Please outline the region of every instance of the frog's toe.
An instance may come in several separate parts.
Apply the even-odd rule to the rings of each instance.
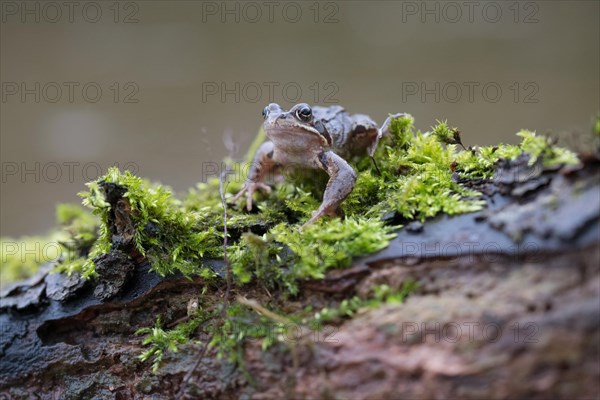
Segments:
[[[255,187],[265,191],[267,193],[271,193],[272,190],[270,186],[264,183],[260,182],[259,182],[255,184]]]
[[[305,223],[301,226],[301,229],[303,229],[312,224],[321,217],[321,214],[317,213],[313,213],[312,217]]]
[[[232,203],[234,203],[238,201],[241,197],[248,189],[248,187],[246,186],[240,190],[231,200]]]
[[[246,199],[246,207],[247,211],[251,211],[253,207],[253,202],[252,195],[250,191],[249,190]]]
[[[264,190],[267,194],[271,192],[271,187],[266,184],[261,182],[256,182],[258,183],[252,183],[247,186],[246,199],[246,207],[248,211],[251,211],[253,207],[253,202],[252,198],[255,191],[258,189]]]
[[[323,216],[339,217],[342,218],[344,217],[344,212],[339,205],[334,205],[324,208],[320,208],[314,212],[313,212],[312,216],[306,223],[302,225],[302,229],[303,228],[313,223]]]
[[[245,194],[246,194],[247,204],[247,209],[250,211],[252,207],[252,197],[253,189],[251,185],[246,185],[231,199],[231,203],[234,204]]]

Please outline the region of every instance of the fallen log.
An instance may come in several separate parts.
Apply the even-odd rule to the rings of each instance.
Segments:
[[[506,173],[476,184],[488,196],[486,210],[454,216],[440,215],[423,223],[413,222],[399,232],[386,249],[354,261],[352,268],[330,270],[323,280],[303,280],[299,294],[286,302],[289,309],[318,308],[354,295],[365,299],[375,287],[401,288],[407,281],[416,283],[404,302],[387,302],[377,307],[358,307],[350,317],[335,318],[314,329],[300,321],[284,333],[285,337],[266,350],[261,341],[246,337],[241,356],[236,362],[218,357],[218,348],[205,346],[210,339],[209,331],[197,328],[198,336],[164,357],[161,367],[154,373],[138,356],[146,349],[135,331],[155,324],[156,315],[166,316],[169,326],[190,317],[190,308],[207,284],[201,276],[190,279],[179,274],[163,277],[151,271],[148,262],[133,263],[126,257],[111,259],[111,267],[122,266],[132,278],[123,279],[118,288],[98,290],[98,284],[68,275],[50,273],[51,265],[44,267],[36,276],[5,289],[0,299],[0,397],[17,399],[92,398],[250,398],[263,399],[288,397],[319,398],[596,398],[600,392],[600,173],[598,157],[588,157],[580,166],[527,172],[525,179],[518,173]],[[259,286],[233,289],[236,295],[258,300],[247,304],[267,303],[270,295]],[[225,302],[223,287],[208,294],[217,302]],[[508,172],[524,165],[520,160],[498,167]],[[224,271],[223,260],[213,260],[214,271]]]

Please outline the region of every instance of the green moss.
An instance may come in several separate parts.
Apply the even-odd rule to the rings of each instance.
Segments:
[[[389,130],[391,137],[387,138],[384,138],[384,141],[388,141],[393,148],[399,150],[404,151],[408,149],[412,142],[414,127],[414,118],[410,114],[406,114],[398,118],[395,118],[391,121]]]
[[[3,287],[13,282],[31,277],[38,271],[40,266],[45,263],[56,260],[60,255],[60,246],[53,235],[47,236],[28,236],[17,238],[4,237],[0,238],[0,285]]]
[[[379,303],[378,302],[389,304],[401,304],[406,298],[420,287],[419,283],[412,279],[406,279],[397,291],[385,284],[379,285],[373,287],[374,298],[370,305],[377,307]]]
[[[305,319],[303,322],[314,328],[322,326],[322,324],[343,318],[351,317],[360,310],[368,308],[375,309],[387,304],[401,304],[408,296],[419,288],[419,283],[411,279],[406,279],[398,289],[394,289],[385,284],[373,286],[371,295],[365,299],[355,296],[342,300],[337,307],[325,307],[317,312],[310,318]]]
[[[323,220],[300,233],[298,226],[309,218],[320,203],[327,177],[323,174],[310,174],[311,179],[300,179],[302,171],[297,171],[284,182],[278,183],[271,194],[255,194],[255,212],[247,213],[241,205],[228,207],[228,222],[233,270],[239,285],[257,282],[271,289],[280,280],[295,294],[295,280],[307,278],[320,279],[328,268],[347,266],[353,257],[376,251],[387,245],[391,231],[379,221],[383,215],[393,212],[407,219],[424,220],[442,213],[453,214],[477,211],[485,205],[478,192],[467,189],[457,182],[461,180],[488,179],[493,176],[496,162],[501,158],[513,159],[525,151],[531,154],[531,162],[541,159],[544,166],[550,167],[579,161],[571,151],[554,146],[548,139],[527,131],[518,132],[523,142],[519,145],[488,146],[467,151],[459,150],[460,137],[456,128],[451,128],[446,121],[440,122],[429,132],[414,131],[414,119],[408,114],[391,121],[389,137],[383,138],[375,155],[378,169],[366,158],[354,164],[359,176],[354,190],[342,205],[348,220]],[[112,249],[113,234],[108,227],[112,205],[105,199],[104,186],[113,184],[123,188],[133,228],[133,242],[138,252],[148,258],[154,270],[163,275],[179,272],[189,275],[215,276],[203,263],[206,258],[222,258],[223,215],[218,178],[199,184],[179,201],[168,187],[154,184],[113,167],[107,174],[96,181],[88,183],[88,191],[82,193],[83,203],[93,209],[94,217],[73,206],[60,206],[57,211],[59,221],[64,227],[62,239],[65,255],[58,269],[67,272],[79,271],[86,276],[94,276],[93,258]],[[233,163],[226,187],[228,198],[240,190],[243,184],[242,165]],[[253,146],[259,144],[263,137],[259,135]],[[245,234],[250,230],[261,235]]]
[[[384,213],[394,211],[407,218],[425,219],[441,212],[452,214],[479,210],[483,204],[475,192],[467,190],[452,180],[451,165],[457,156],[455,145],[444,146],[439,139],[447,143],[456,133],[442,122],[430,133],[413,132],[414,120],[409,114],[391,121],[391,136],[384,140],[376,158],[382,173],[377,172],[369,162],[357,165],[359,175],[355,189],[343,205],[349,219],[321,222],[299,234],[294,226],[305,221],[319,205],[325,183],[320,177],[304,182],[296,178],[278,184],[272,194],[256,195],[255,202],[258,213],[248,213],[241,207],[228,207],[231,250],[234,273],[241,285],[256,280],[269,286],[281,276],[277,266],[283,264],[289,266],[282,278],[289,289],[295,291],[294,279],[322,277],[327,267],[348,265],[353,256],[373,252],[387,245],[389,232],[379,220]],[[129,203],[134,227],[133,239],[137,250],[151,261],[153,269],[163,275],[180,271],[187,275],[203,273],[202,259],[222,257],[222,203],[218,192],[219,180],[213,179],[194,188],[179,202],[168,188],[150,183],[129,173],[111,169],[106,176],[88,184],[89,191],[82,194],[84,201],[102,221],[99,238],[90,250],[91,257],[110,251],[112,235],[108,228],[108,218],[111,205],[105,201],[102,185],[110,183],[126,188],[125,196]],[[241,235],[250,229],[267,230],[268,235],[259,240]],[[284,244],[295,254],[285,261],[275,258]],[[234,179],[226,185],[230,195],[240,190],[243,179]],[[380,235],[372,235],[370,244],[361,248],[362,241],[370,231],[378,231]],[[235,177],[240,178],[241,166],[236,164],[231,168]],[[485,169],[493,170],[492,160]],[[327,243],[327,237],[332,238],[333,244]],[[484,169],[479,161],[478,170]]]
[[[538,136],[532,131],[522,130],[516,134],[523,139],[519,145],[509,145],[489,146],[477,148],[472,151],[460,152],[456,158],[456,171],[462,179],[474,180],[475,179],[490,179],[494,176],[495,166],[499,159],[504,159],[513,160],[523,153],[531,154],[529,162],[531,166],[540,159],[543,167],[550,168],[561,165],[578,164],[579,160],[575,153],[565,148],[558,147],[552,143],[551,139],[543,136]]]
[[[56,213],[58,222],[62,225],[61,239],[60,242],[62,249],[62,256],[54,271],[57,272],[64,272],[70,275],[75,272],[81,273],[86,278],[94,275],[94,266],[92,261],[88,257],[91,250],[95,245],[99,237],[100,225],[100,220],[88,211],[78,205],[70,204],[62,204],[57,207]]]
[[[461,152],[456,156],[456,171],[459,177],[467,180],[490,179],[494,176],[495,169],[495,165],[500,158],[509,159],[514,159],[523,152],[519,146],[505,145],[499,146],[491,146],[476,148],[474,150]]]
[[[294,254],[287,260],[288,268],[283,277],[288,290],[294,294],[298,291],[295,282],[299,279],[322,279],[330,267],[348,267],[354,257],[369,254],[384,248],[395,235],[391,233],[393,227],[384,226],[383,222],[377,219],[355,218],[350,217],[345,219],[322,220],[303,229],[291,228],[285,224],[278,225],[271,230],[274,240],[287,246]]]
[[[374,286],[372,292],[365,300],[356,296],[338,301],[336,305],[322,308],[314,313],[310,307],[290,315],[283,316],[270,310],[267,315],[237,302],[229,305],[225,311],[225,318],[221,319],[221,308],[224,304],[213,304],[197,312],[189,321],[179,324],[171,330],[163,330],[161,318],[158,317],[154,326],[137,330],[135,335],[147,335],[141,344],[151,347],[138,357],[143,361],[153,358],[152,371],[157,372],[167,352],[177,352],[180,345],[188,343],[196,330],[202,325],[211,342],[203,344],[217,349],[217,356],[237,365],[244,365],[244,346],[248,341],[257,340],[261,342],[261,346],[264,351],[278,342],[293,348],[308,330],[312,330],[311,337],[317,337],[324,324],[352,316],[362,308],[376,308],[388,304],[400,304],[420,286],[415,281],[408,279],[396,290],[386,285]],[[274,304],[271,308],[278,307]]]
[[[40,266],[49,262],[57,262],[55,271],[71,273],[75,271],[82,272],[87,261],[88,252],[98,237],[99,221],[88,211],[76,204],[59,204],[56,209],[56,217],[57,223],[60,227],[45,236],[32,236],[15,239],[6,237],[0,239],[0,274],[2,286],[3,285],[32,276],[38,271]]]
[[[226,313],[226,317],[221,323],[211,324],[208,329],[208,333],[213,334],[209,346],[217,349],[217,356],[220,358],[226,358],[230,362],[239,365],[243,365],[244,357],[244,344],[250,340],[259,340],[263,342],[263,348],[265,349],[277,341],[277,337],[283,333],[285,329],[284,324],[273,321],[264,316],[259,315],[246,307],[238,303],[234,303],[227,308]]]
[[[179,324],[173,329],[166,331],[162,328],[162,324],[160,316],[156,320],[155,326],[150,328],[142,328],[135,332],[136,335],[147,335],[141,343],[145,346],[150,346],[150,348],[142,353],[139,358],[142,362],[152,358],[152,371],[155,372],[159,369],[165,355],[169,352],[177,352],[180,345],[188,342],[191,335],[198,327],[201,321],[201,318],[195,318],[187,322]]]
[[[520,146],[523,151],[528,153],[532,156],[529,162],[532,166],[537,160],[541,158],[544,167],[552,167],[560,165],[576,164],[579,163],[579,159],[574,153],[567,149],[556,146],[553,144],[551,139],[543,136],[538,136],[533,132],[526,130],[522,130],[516,134],[523,139]]]
[[[395,235],[391,231],[395,228],[386,226],[380,220],[348,218],[344,220],[336,219],[326,221],[322,220],[301,230],[286,223],[279,224],[262,236],[249,233],[243,235],[241,241],[232,247],[230,258],[233,273],[239,284],[246,284],[253,281],[269,289],[280,287],[291,294],[297,294],[297,279],[322,279],[327,269],[334,267],[348,267],[354,257],[369,254],[384,248]]]
[[[447,121],[436,121],[439,123],[434,127],[432,129],[432,133],[440,143],[449,144],[457,144],[464,148],[461,141],[459,129],[455,127],[451,128],[448,126]]]
[[[300,231],[299,225],[305,221],[319,205],[326,179],[317,174],[315,179],[302,180],[295,174],[277,185],[271,194],[255,196],[256,213],[247,213],[242,208],[230,207],[228,228],[233,231],[228,252],[237,290],[252,284],[264,287],[266,292],[284,294],[273,297],[269,309],[279,308],[287,295],[298,295],[298,281],[304,279],[323,279],[328,269],[349,267],[353,258],[377,251],[386,246],[397,228],[387,226],[380,220],[384,213],[395,212],[408,219],[425,219],[441,213],[454,214],[476,211],[485,205],[478,192],[467,189],[457,182],[461,180],[493,178],[495,165],[500,158],[514,159],[527,150],[534,161],[541,158],[545,167],[578,161],[569,151],[552,146],[548,140],[525,131],[518,134],[524,139],[519,146],[482,147],[467,151],[456,146],[461,144],[458,130],[441,121],[429,132],[414,131],[414,120],[409,114],[391,121],[389,137],[383,139],[375,155],[379,170],[368,160],[358,161],[355,165],[358,175],[356,187],[343,204],[347,219],[322,219]],[[350,317],[362,308],[374,308],[386,304],[401,303],[418,285],[413,281],[406,281],[398,290],[385,285],[374,286],[372,296],[365,299],[354,297],[342,300],[336,307],[323,307],[308,317],[301,312],[274,319],[260,315],[238,303],[231,304],[223,321],[215,312],[213,323],[207,328],[212,337],[210,345],[216,347],[220,355],[236,363],[243,363],[243,342],[260,338],[264,349],[285,339],[288,321],[314,326],[343,317]],[[197,216],[197,226],[222,228],[222,207],[218,191],[218,179],[200,185],[186,196],[180,208]],[[236,193],[241,187],[238,180],[227,186],[228,194]],[[247,232],[260,226],[261,234]]]
[[[121,173],[117,168],[111,168],[106,175],[97,181],[86,184],[90,191],[81,193],[83,203],[93,209],[93,213],[99,215],[102,222],[101,236],[90,252],[92,256],[108,252],[112,245],[112,233],[109,228],[109,212],[112,206],[106,201],[102,186],[108,183],[117,185],[126,189],[123,197],[127,199],[131,209],[130,214],[134,229],[133,242],[137,250],[149,259],[153,270],[162,275],[172,274],[178,271],[188,275],[205,273],[202,259],[222,256],[222,233],[214,225],[210,225],[202,211],[189,211],[181,207],[181,202],[173,197],[172,192],[166,187],[154,184],[133,175],[128,171]]]
[[[259,236],[249,232],[243,234],[239,244],[232,246],[230,257],[232,272],[238,283],[242,285],[250,282],[254,280],[268,289],[274,288],[281,275],[281,259],[277,256],[281,250],[281,246],[273,242],[271,238],[267,238],[267,235]]]
[[[441,213],[453,214],[476,211],[482,208],[485,203],[477,198],[480,194],[466,189],[453,180],[451,166],[457,154],[456,146],[452,144],[445,147],[443,143],[454,142],[457,130],[449,128],[445,122],[440,122],[431,133],[413,132],[414,120],[409,114],[391,121],[390,130],[390,137],[384,140],[375,155],[381,174],[377,174],[372,168],[360,171],[356,187],[343,206],[348,215],[378,218],[389,212],[396,212],[405,218],[423,220]]]
[[[370,254],[386,247],[399,227],[386,226],[382,217],[394,213],[408,220],[417,219],[422,221],[442,213],[452,215],[480,210],[485,204],[480,193],[466,188],[460,182],[493,178],[497,160],[515,158],[525,152],[530,154],[530,163],[540,162],[544,167],[578,163],[577,157],[570,151],[556,146],[547,138],[525,130],[517,134],[522,140],[519,145],[503,145],[464,149],[458,129],[440,121],[428,132],[415,131],[413,116],[403,115],[390,122],[390,135],[382,139],[374,156],[378,169],[369,159],[351,160],[358,176],[355,188],[342,205],[347,217],[343,219],[324,218],[303,229],[299,228],[319,206],[327,180],[326,174],[318,171],[307,174],[300,170],[287,174],[285,182],[276,182],[273,192],[254,194],[254,211],[248,212],[243,208],[244,202],[228,206],[228,255],[234,280],[234,291],[241,293],[250,288],[269,294],[269,303],[263,308],[272,314],[270,319],[245,305],[234,302],[222,313],[223,302],[220,295],[200,313],[171,330],[164,330],[159,318],[154,327],[141,329],[136,333],[148,335],[143,342],[149,349],[140,356],[141,360],[153,359],[153,370],[157,369],[166,353],[187,342],[200,326],[212,337],[210,344],[231,361],[241,363],[244,340],[260,339],[264,349],[282,340],[288,321],[319,323],[353,315],[361,308],[400,302],[417,287],[413,281],[407,281],[397,290],[385,285],[376,286],[368,299],[355,297],[341,301],[337,306],[311,310],[312,319],[300,312],[275,318],[273,310],[284,309],[285,299],[299,294],[298,281],[308,279],[322,279],[329,269],[349,267],[354,257]],[[25,238],[30,245],[57,242],[62,250],[57,270],[68,273],[78,272],[87,278],[95,275],[93,258],[123,245],[114,237],[121,235],[132,255],[134,249],[149,260],[153,270],[162,275],[182,273],[186,276],[199,275],[207,281],[223,283],[217,274],[208,267],[207,258],[223,258],[224,212],[217,178],[199,184],[179,200],[169,188],[113,168],[105,176],[87,184],[87,191],[81,193],[83,204],[91,209],[92,214],[78,206],[62,205],[57,208],[57,219],[63,229],[43,238]],[[8,239],[2,239],[2,281],[30,275],[42,262],[51,260],[38,251],[24,253],[25,246],[17,251],[7,247]],[[226,162],[232,169],[225,182],[225,195],[228,200],[243,187],[244,180],[242,164]],[[250,160],[264,138],[263,131],[254,142],[246,160]],[[115,235],[117,225],[128,234]],[[117,190],[118,198],[106,194],[112,190]]]

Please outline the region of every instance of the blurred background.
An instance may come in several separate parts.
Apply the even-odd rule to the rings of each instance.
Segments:
[[[80,202],[75,193],[84,190],[84,183],[104,173],[114,164],[182,192],[214,173],[224,156],[242,157],[260,127],[262,107],[273,101],[288,106],[297,102],[344,105],[349,111],[368,114],[380,123],[390,112],[411,112],[419,129],[426,130],[440,118],[461,129],[465,145],[518,142],[514,133],[523,128],[564,136],[575,146],[583,147],[593,119],[600,109],[599,1],[501,1],[450,2],[440,1],[256,2],[124,1],[70,2],[5,1],[1,3],[0,70],[2,89],[0,134],[1,154],[0,235],[9,236],[44,233],[54,226],[54,209],[57,202]]]

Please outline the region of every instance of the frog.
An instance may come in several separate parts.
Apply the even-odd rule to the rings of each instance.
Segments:
[[[276,103],[270,103],[263,110],[263,127],[268,140],[262,143],[257,150],[249,169],[245,185],[231,200],[235,203],[246,193],[246,209],[252,211],[253,195],[258,189],[270,194],[271,188],[265,181],[267,177],[272,176],[281,167],[293,166],[310,169],[322,169],[330,176],[323,195],[322,203],[302,227],[308,226],[324,216],[343,217],[341,204],[353,190],[357,179],[357,173],[349,162],[357,157],[369,156],[374,160],[373,156],[382,137],[387,136],[391,120],[404,114],[389,115],[380,128],[369,116],[362,114],[350,114],[340,105],[310,107],[307,103],[299,103],[286,110]]]

